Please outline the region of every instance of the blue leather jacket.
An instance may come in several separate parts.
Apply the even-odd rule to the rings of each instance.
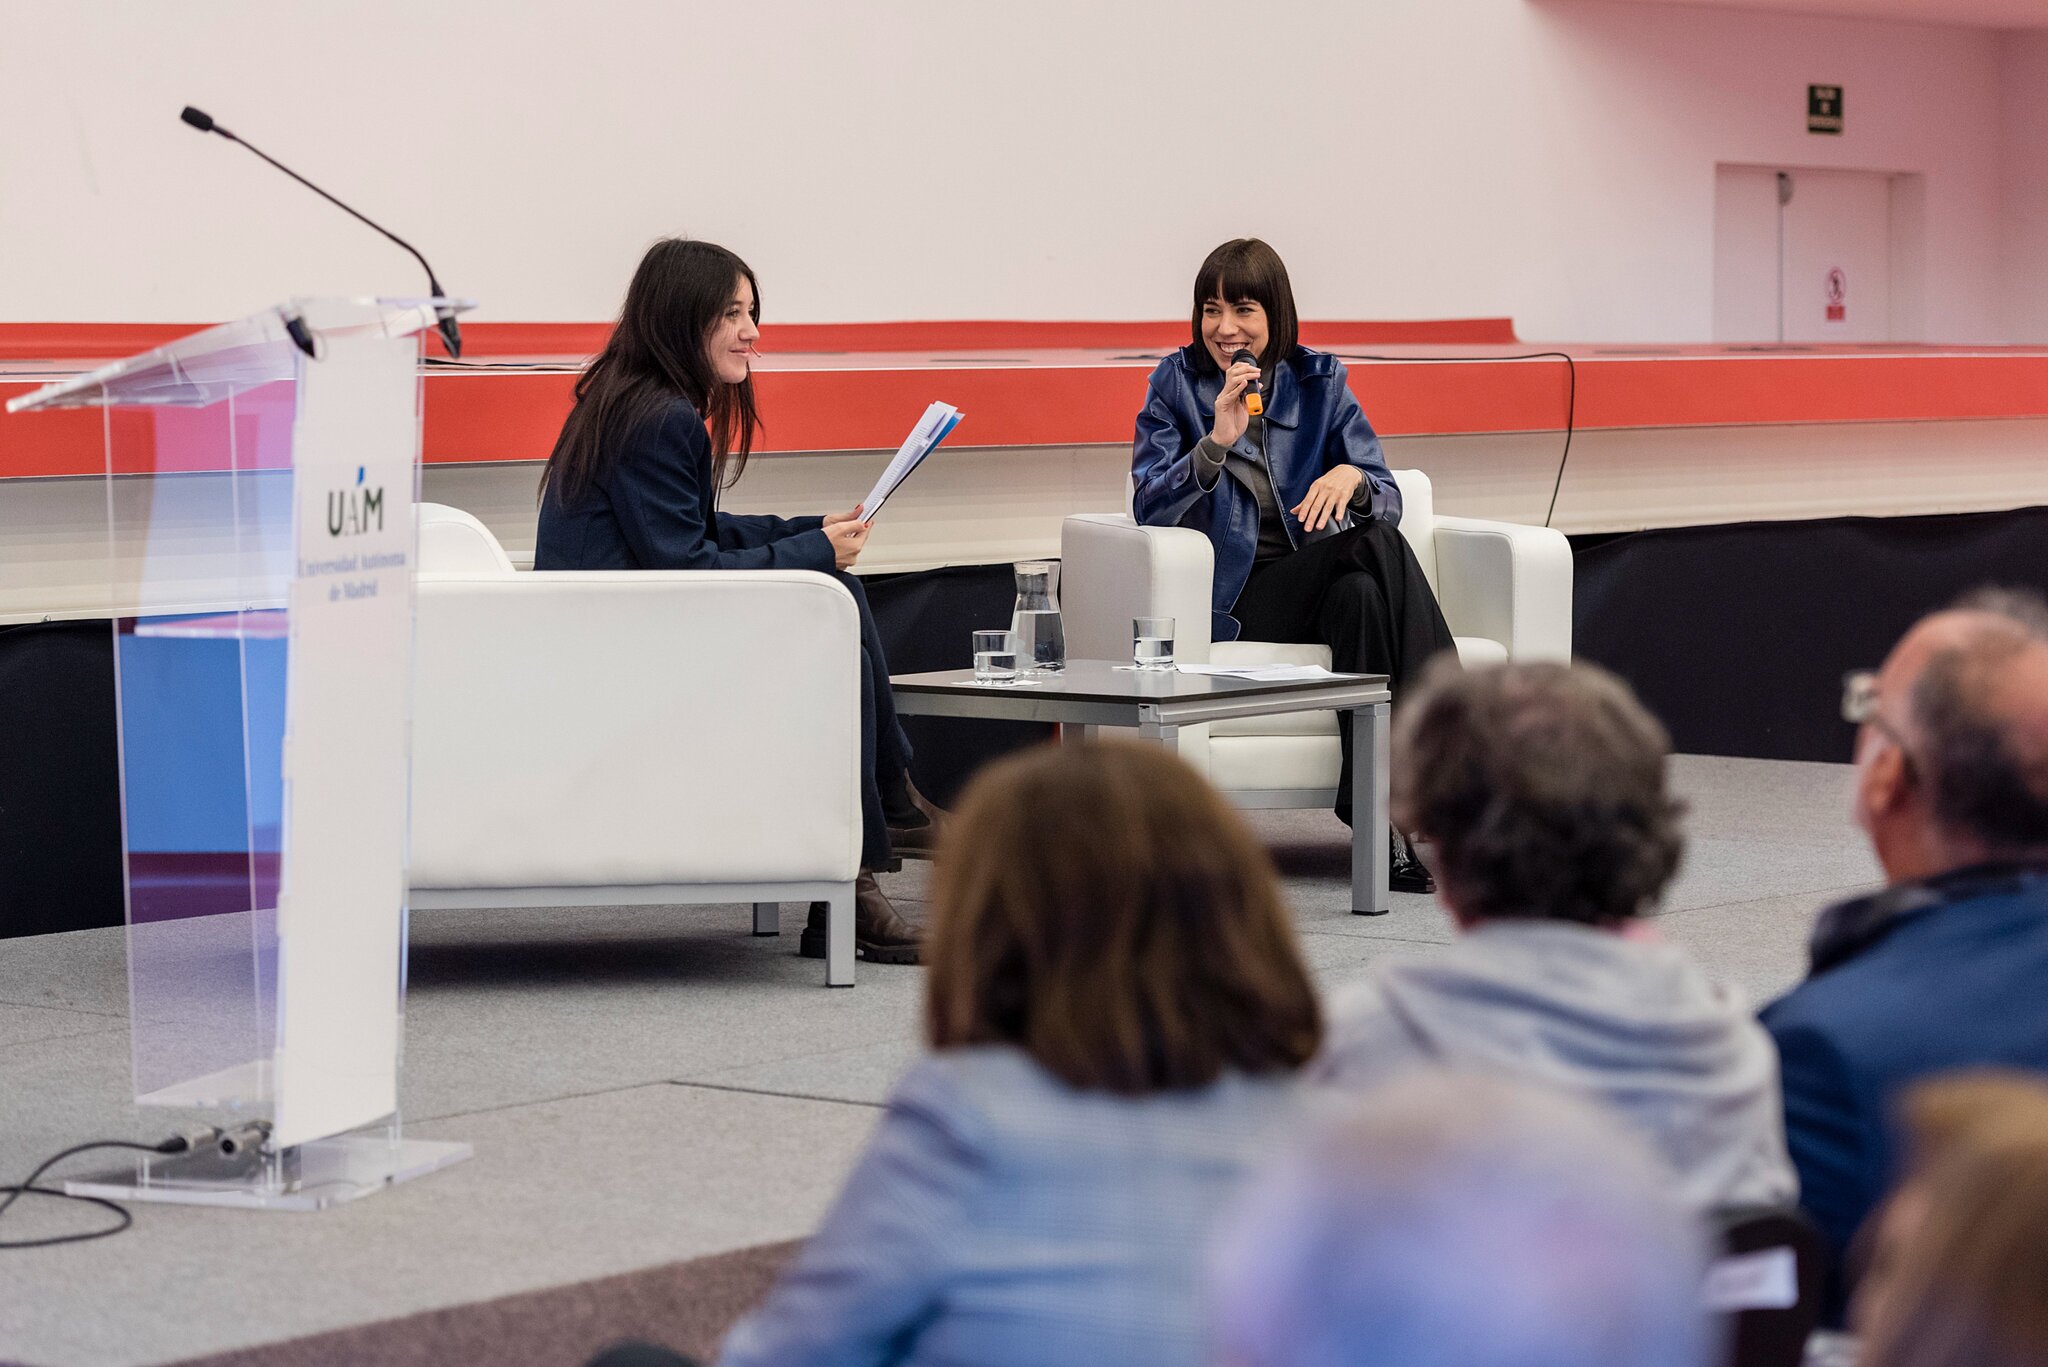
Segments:
[[[1259,510],[1255,496],[1226,472],[1206,491],[1197,480],[1195,450],[1212,425],[1223,376],[1201,346],[1192,344],[1163,359],[1151,375],[1146,405],[1137,419],[1133,456],[1134,513],[1146,525],[1191,527],[1204,533],[1215,547],[1212,633],[1215,640],[1236,640],[1240,626],[1229,614],[1250,575],[1257,547]],[[1311,539],[1290,511],[1305,498],[1312,483],[1338,464],[1353,464],[1364,473],[1370,493],[1370,516],[1398,524],[1402,502],[1377,438],[1348,385],[1346,369],[1335,357],[1300,346],[1278,365],[1265,384],[1265,459],[1290,542],[1297,548]],[[1253,454],[1247,437],[1234,449]]]

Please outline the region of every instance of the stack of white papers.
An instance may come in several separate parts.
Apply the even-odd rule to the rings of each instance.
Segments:
[[[1175,667],[1181,673],[1246,679],[1252,681],[1270,682],[1301,681],[1336,677],[1331,670],[1321,666],[1297,664],[1241,665],[1181,664]]]
[[[864,520],[872,520],[891,495],[960,422],[963,415],[950,404],[934,401],[925,411],[860,506]]]

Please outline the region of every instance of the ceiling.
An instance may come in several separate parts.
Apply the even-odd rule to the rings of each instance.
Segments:
[[[1722,8],[1734,8],[1999,29],[2048,29],[2048,0],[1634,0],[1639,3],[1710,5]]]

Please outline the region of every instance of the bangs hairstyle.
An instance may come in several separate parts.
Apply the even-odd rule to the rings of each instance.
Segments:
[[[1202,337],[1203,305],[1218,297],[1230,304],[1249,299],[1263,307],[1268,322],[1268,343],[1258,362],[1262,370],[1270,372],[1277,363],[1292,357],[1300,339],[1298,317],[1288,272],[1277,253],[1259,238],[1229,240],[1212,251],[1202,264],[1194,283],[1191,334],[1197,354],[1210,370],[1215,366]]]
[[[1042,1067],[1076,1089],[1136,1095],[1206,1086],[1230,1070],[1256,1074],[1292,1071],[1312,1056],[1321,1039],[1322,1018],[1267,856],[1241,820],[1191,767],[1164,748],[1126,743],[1044,746],[994,764],[970,786],[943,841],[934,876],[926,1015],[929,1043],[937,1050],[998,1043],[1020,1047]]]
[[[754,290],[753,319],[759,325],[761,294],[753,272],[734,252],[707,242],[667,237],[654,243],[643,256],[605,349],[577,381],[574,404],[542,475],[540,492],[573,504],[587,493],[637,427],[654,420],[677,395],[688,399],[705,423],[711,441],[715,487],[727,488],[740,477],[760,427],[751,375],[736,386],[718,380],[705,346],[744,277]]]

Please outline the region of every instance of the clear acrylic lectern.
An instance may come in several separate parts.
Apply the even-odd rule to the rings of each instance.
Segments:
[[[469,1157],[469,1146],[400,1136],[397,1085],[403,1011],[415,530],[420,436],[419,336],[452,301],[309,300],[266,311],[18,398],[11,411],[88,406],[103,409],[135,1089],[138,1104],[179,1108],[232,1134],[229,1144],[67,1184],[76,1193],[299,1210],[329,1205]]]

